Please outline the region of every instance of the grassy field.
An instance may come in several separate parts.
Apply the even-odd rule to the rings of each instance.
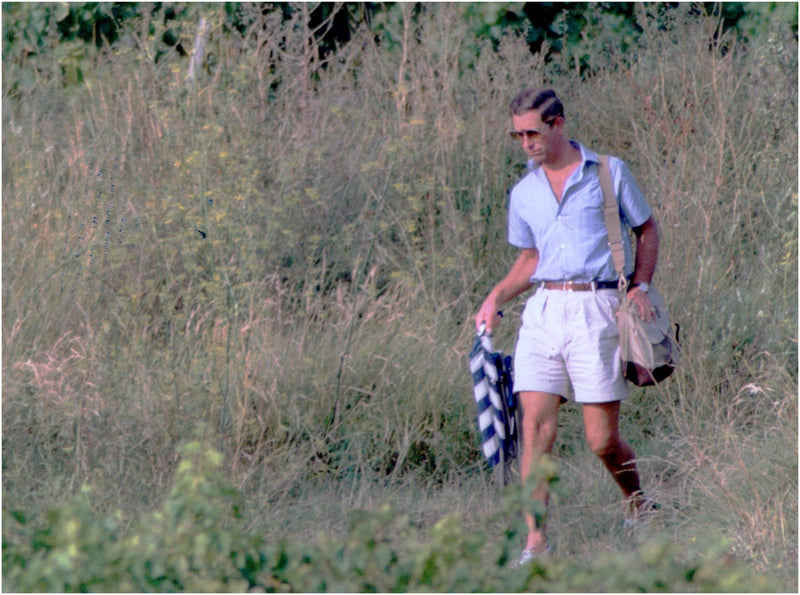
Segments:
[[[54,509],[88,519],[114,516],[115,528],[97,539],[123,540],[171,501],[187,442],[222,455],[221,475],[238,498],[237,527],[270,542],[350,544],[359,510],[373,511],[382,523],[356,526],[389,533],[403,517],[435,544],[445,534],[468,546],[471,533],[504,536],[515,549],[522,541],[505,528],[521,519],[502,499],[480,455],[466,358],[474,333],[470,316],[516,256],[505,241],[506,193],[524,169],[523,155],[508,138],[507,103],[524,85],[553,85],[566,102],[568,134],[595,149],[627,160],[655,211],[662,237],[656,280],[681,328],[682,366],[664,386],[635,391],[623,407],[623,431],[637,453],[646,489],[664,505],[658,519],[632,536],[624,532],[616,487],[584,444],[578,407],[565,406],[555,450],[559,493],[549,521],[559,557],[595,568],[616,566],[622,582],[627,554],[642,560],[654,539],[675,544],[652,555],[677,560],[723,559],[769,577],[771,589],[797,591],[797,32],[779,30],[749,46],[717,33],[717,21],[676,11],[670,20],[641,12],[642,37],[624,53],[616,39],[599,37],[593,71],[580,75],[570,57],[531,56],[523,40],[505,36],[496,49],[471,37],[457,5],[436,4],[414,25],[403,6],[382,45],[365,29],[326,61],[314,53],[302,12],[283,25],[254,11],[252,28],[239,38],[221,33],[214,15],[207,68],[192,82],[178,54],[153,61],[157,36],[131,28],[127,44],[83,58],[79,83],[54,55],[3,67],[2,402],[4,575],[25,565],[6,553],[25,540],[6,515],[40,528],[55,523]],[[511,351],[523,299],[511,305],[494,344]],[[83,510],[68,508],[85,485],[92,489]],[[297,581],[295,589],[319,590],[320,584]],[[628,584],[597,581],[613,591]]]

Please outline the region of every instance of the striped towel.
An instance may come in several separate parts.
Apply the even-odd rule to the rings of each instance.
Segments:
[[[479,333],[475,340],[469,359],[470,370],[472,375],[474,396],[478,410],[478,425],[481,436],[483,453],[492,467],[498,464],[502,453],[507,461],[515,458],[517,453],[516,400],[513,393],[512,358],[499,352],[494,352],[489,334]]]

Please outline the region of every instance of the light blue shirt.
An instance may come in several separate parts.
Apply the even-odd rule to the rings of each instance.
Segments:
[[[570,281],[583,282],[616,280],[617,276],[614,268],[603,211],[603,197],[597,170],[598,155],[574,141],[569,142],[582,153],[581,163],[566,181],[562,199],[559,203],[542,168],[531,161],[528,165],[529,173],[513,187],[510,197],[508,229],[508,243],[521,248],[536,248],[539,253],[539,263],[530,281]],[[633,274],[634,262],[631,243],[627,228],[638,227],[647,221],[652,213],[627,165],[617,157],[609,157],[609,166],[612,182],[620,207],[620,215],[623,226],[623,241],[626,260],[625,275]]]

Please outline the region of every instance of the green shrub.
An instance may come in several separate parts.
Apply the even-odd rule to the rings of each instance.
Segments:
[[[132,523],[126,531],[121,528],[122,513],[97,518],[91,507],[91,491],[87,489],[62,506],[48,513],[44,522],[27,518],[4,502],[3,543],[3,589],[11,591],[104,592],[241,592],[247,590],[310,592],[416,592],[527,591],[554,592],[577,591],[761,591],[774,585],[744,564],[723,555],[696,552],[692,555],[663,540],[650,541],[628,554],[603,555],[590,562],[560,555],[517,569],[515,561],[517,531],[509,526],[498,540],[485,530],[467,531],[458,515],[447,515],[426,530],[387,504],[373,511],[355,511],[345,536],[320,536],[313,542],[268,542],[244,532],[235,503],[239,496],[221,473],[223,454],[195,440],[179,448],[180,460],[169,496],[159,509]],[[558,480],[549,466],[536,474],[550,476],[550,484]]]

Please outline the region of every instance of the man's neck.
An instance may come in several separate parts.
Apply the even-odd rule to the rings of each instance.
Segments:
[[[581,152],[566,139],[563,139],[558,152],[552,155],[552,158],[540,164],[548,171],[553,172],[558,172],[568,168],[572,168],[581,160]]]

